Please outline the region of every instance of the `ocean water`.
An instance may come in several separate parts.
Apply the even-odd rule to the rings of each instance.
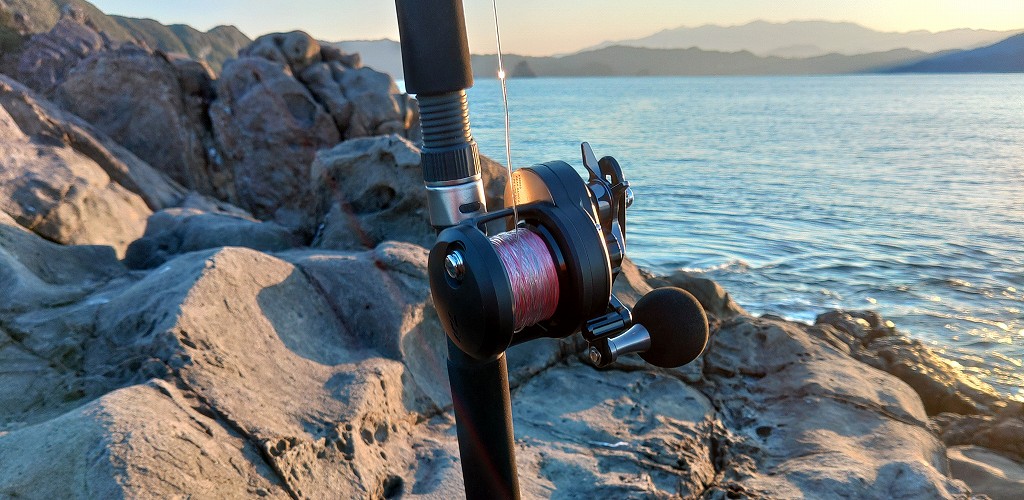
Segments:
[[[896,323],[899,329],[937,348],[1008,396],[1024,398],[1024,75],[868,75],[860,76],[513,79],[508,82],[513,166],[524,166],[560,158],[582,169],[578,143],[590,141],[598,156],[613,155],[620,161],[637,197],[629,213],[628,253],[638,264],[659,274],[681,269],[702,273],[722,284],[747,310],[807,321],[830,308],[875,309]],[[470,92],[472,128],[483,153],[505,164],[504,135],[500,86],[496,80],[479,80]]]

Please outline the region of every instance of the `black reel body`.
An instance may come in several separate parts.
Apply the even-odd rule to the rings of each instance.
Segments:
[[[517,170],[513,175],[513,190],[518,188],[520,231],[526,230],[540,237],[553,260],[555,275],[540,278],[557,279],[558,302],[553,314],[544,320],[516,331],[512,281],[484,229],[488,222],[507,218],[509,226],[514,225],[512,208],[496,211],[442,231],[430,253],[429,262],[431,289],[440,320],[450,338],[467,354],[482,360],[499,354],[510,346],[541,337],[562,338],[574,334],[588,319],[604,314],[608,307],[613,278],[606,245],[591,192],[573,168],[565,162],[555,161]]]
[[[430,253],[428,265],[433,301],[449,338],[465,353],[479,360],[494,358],[511,346],[542,337],[563,338],[579,331],[590,345],[590,357],[596,366],[606,366],[625,353],[641,353],[647,361],[659,366],[680,366],[700,354],[707,340],[707,321],[699,302],[683,290],[671,289],[652,294],[637,311],[649,325],[634,324],[632,312],[612,295],[612,286],[626,253],[626,209],[632,202],[632,194],[617,161],[608,156],[597,161],[588,144],[582,143],[583,162],[591,177],[585,182],[568,163],[553,161],[514,171],[504,198],[517,201],[517,209],[507,208],[473,218],[442,231]],[[505,221],[506,232],[488,236],[485,228],[495,221]],[[668,319],[682,314],[683,322]]]

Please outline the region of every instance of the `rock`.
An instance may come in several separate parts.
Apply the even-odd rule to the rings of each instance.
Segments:
[[[945,443],[950,446],[973,445],[984,447],[1004,454],[1020,463],[1024,463],[1024,413],[1017,402],[1016,414],[1012,411],[1004,411],[994,416],[968,415],[960,415],[952,413],[942,413],[932,418],[931,422]]]
[[[34,35],[24,46],[17,67],[17,79],[35,91],[45,95],[52,91],[77,64],[89,56],[109,47],[109,43],[94,29],[87,25],[83,16],[75,14],[75,10],[68,15],[64,15],[48,33]]]
[[[993,500],[1012,500],[1019,499],[1024,489],[1024,466],[985,448],[974,446],[955,446],[949,448],[947,454],[949,458],[952,476],[964,481],[977,494],[986,495]]]
[[[316,193],[317,219],[322,226],[313,245],[323,248],[342,249],[372,248],[384,240],[406,241],[425,246],[431,246],[436,236],[426,213],[426,195],[421,175],[419,150],[413,145],[398,135],[392,135],[349,140],[318,153],[310,169],[310,190]]]
[[[123,279],[127,272],[109,246],[63,246],[45,240],[21,227],[4,213],[0,212],[0,298],[0,351],[0,407],[5,408],[0,417],[0,432],[53,418],[76,406],[83,395],[78,373],[78,361],[89,332],[89,323],[97,305],[87,299]]]
[[[239,51],[239,57],[257,57],[289,65],[293,73],[298,74],[309,65],[320,61],[321,46],[316,40],[306,33],[301,31],[295,31],[287,33],[274,33],[261,36],[250,45]]]
[[[962,483],[949,479],[944,446],[929,429],[923,405],[912,389],[893,377],[858,362],[809,332],[811,327],[768,317],[760,319],[740,316],[728,322],[712,336],[703,361],[708,394],[731,438],[720,443],[717,454],[721,478],[711,491],[713,495],[733,495],[759,497],[962,498],[969,492]]]
[[[556,366],[533,378],[517,389],[513,401],[517,454],[524,498],[569,497],[590,498],[695,498],[716,481],[715,446],[722,429],[715,425],[715,409],[704,395],[671,376],[643,371],[598,371],[577,361],[564,366]]]
[[[818,326],[827,327],[817,331],[838,339],[849,347],[848,351],[853,357],[883,371],[890,373],[907,383],[919,394],[929,415],[947,412],[966,414],[990,414],[1006,405],[993,388],[953,364],[919,341],[898,334],[892,323],[869,311],[832,311],[819,316],[815,321]]]
[[[436,239],[435,232],[429,224],[426,194],[423,184],[418,147],[398,135],[390,135],[347,140],[330,149],[319,151],[310,169],[311,182],[310,190],[315,193],[316,202],[312,218],[318,222],[318,233],[312,245],[322,248],[337,249],[356,249],[371,248],[386,240],[404,241],[430,247]],[[482,175],[487,195],[502,191],[504,184],[503,167],[481,155]],[[500,197],[489,197],[488,202],[500,205]]]
[[[298,246],[301,242],[288,230],[272,222],[263,222],[241,215],[216,211],[211,212],[193,208],[173,208],[154,213],[148,220],[146,230],[143,237],[133,242],[127,249],[125,260],[128,266],[137,269],[146,269],[158,266],[177,255],[184,253],[226,246],[243,247],[268,252],[279,252]]]
[[[88,123],[76,116],[63,111],[49,102],[41,99],[22,85],[0,74],[0,104],[10,115],[24,134],[41,144],[63,144],[72,149],[80,156],[93,162],[115,182],[143,199],[151,210],[158,210],[177,205],[185,196],[185,189],[159,172]]]
[[[0,447],[9,459],[0,470],[0,496],[12,498],[114,498],[144,496],[172,497],[191,492],[223,498],[265,496],[273,498],[289,498],[269,466],[261,460],[258,449],[213,415],[194,394],[185,392],[166,382],[153,381],[111,392],[99,399],[47,422],[0,436]]]
[[[653,279],[651,285],[656,288],[664,286],[672,286],[684,289],[693,295],[701,304],[709,316],[714,316],[714,320],[724,321],[739,315],[747,315],[746,311],[736,303],[722,287],[713,281],[684,271],[678,271],[671,275]]]
[[[330,114],[341,137],[348,139],[379,135],[398,134],[417,142],[421,140],[418,119],[418,108],[414,99],[400,92],[391,76],[363,66],[357,54],[348,55],[331,46],[322,46],[306,33],[297,31],[288,33],[275,33],[262,36],[240,52],[240,57],[260,58],[286,65],[294,76],[305,85],[317,102]]]
[[[301,83],[294,79],[288,66],[262,58],[246,57],[227,62],[218,85],[218,98],[211,104],[210,112],[216,139],[226,167],[232,172],[238,204],[262,220],[272,219],[289,228],[304,228],[310,224],[305,218],[308,208],[309,165],[318,149],[336,144],[341,139],[332,119]]]
[[[83,61],[67,74],[55,91],[55,103],[89,122],[155,168],[187,188],[206,194],[218,194],[218,172],[210,172],[218,166],[208,164],[207,151],[212,143],[212,136],[204,126],[206,107],[211,97],[211,81],[208,73],[204,82],[201,71],[181,61],[177,67],[165,58],[136,47],[127,47],[96,54]],[[188,89],[182,87],[183,80]]]
[[[0,170],[0,209],[16,220],[21,225],[50,240],[66,244],[97,244],[110,245],[122,254],[129,243],[142,234],[144,220],[152,212],[141,198],[112,180],[100,165],[68,144],[28,135],[11,114],[5,110],[0,110],[0,136],[5,138],[0,144],[0,154],[5,160]]]

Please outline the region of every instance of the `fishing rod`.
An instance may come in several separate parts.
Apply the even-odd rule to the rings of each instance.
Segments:
[[[590,361],[598,367],[608,366],[624,354],[637,353],[647,362],[660,367],[678,367],[691,361],[702,353],[708,338],[707,318],[701,306],[689,293],[677,288],[660,288],[642,297],[631,311],[611,293],[626,253],[626,213],[634,196],[618,162],[609,155],[598,160],[586,141],[580,147],[588,178],[584,181],[568,163],[556,160],[513,171],[504,198],[509,206],[489,211],[485,202],[478,151],[471,132],[466,90],[474,84],[461,0],[396,0],[406,89],[418,98],[423,136],[421,155],[430,221],[439,235],[428,257],[428,273],[434,305],[448,338],[448,369],[466,494],[469,499],[520,498],[505,350],[510,347],[540,338],[564,338],[579,332],[588,344]],[[496,221],[504,222],[505,231],[493,235],[486,231]]]

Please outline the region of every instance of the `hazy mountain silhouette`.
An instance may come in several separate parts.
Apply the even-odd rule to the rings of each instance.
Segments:
[[[893,72],[961,73],[994,72],[1024,72],[1024,34],[1018,34],[1000,42],[989,46],[967,51],[963,51],[937,56],[910,64],[898,66],[887,70]]]
[[[901,33],[876,31],[851,22],[795,21],[780,23],[756,21],[739,26],[706,25],[697,27],[683,27],[661,31],[650,36],[629,40],[609,41],[584,50],[588,51],[613,46],[627,46],[668,49],[697,47],[701,49],[727,52],[748,51],[761,56],[809,57],[834,53],[852,55],[887,51],[902,48],[927,52],[935,52],[953,49],[968,49],[988,45],[1024,30],[1002,31],[958,29],[933,33],[922,30]]]
[[[746,51],[734,52],[707,51],[699,49],[653,49],[633,47],[614,46],[560,57],[537,57],[513,55],[503,55],[505,67],[515,67],[525,62],[537,76],[636,76],[711,75],[773,75],[836,74],[866,72],[881,67],[890,67],[924,59],[933,54],[901,49],[884,52],[850,56],[835,54],[799,59],[758,56]],[[472,59],[474,73],[481,77],[493,77],[496,73],[497,63],[494,55],[474,55]]]

